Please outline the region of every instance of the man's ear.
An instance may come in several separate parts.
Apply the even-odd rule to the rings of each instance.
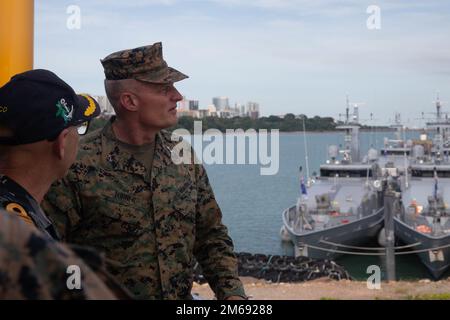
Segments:
[[[68,136],[70,130],[66,128],[59,134],[53,145],[53,151],[56,156],[61,160],[64,158],[66,149]]]
[[[138,109],[138,100],[137,96],[133,93],[125,91],[121,93],[119,97],[120,102],[124,109],[128,110],[129,111],[137,111]]]

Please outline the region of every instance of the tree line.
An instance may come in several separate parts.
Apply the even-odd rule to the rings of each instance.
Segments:
[[[282,118],[271,115],[271,116],[254,119],[247,117],[220,118],[216,117],[205,117],[201,119],[197,119],[186,116],[180,117],[177,125],[172,129],[182,128],[186,129],[192,133],[194,129],[194,121],[202,121],[202,126],[204,131],[211,128],[217,129],[224,133],[228,129],[244,129],[242,130],[253,129],[257,130],[262,129],[278,129],[282,132],[286,132],[303,131],[303,119],[292,114],[287,114]],[[328,131],[335,130],[337,124],[332,117],[321,117],[317,116],[310,118],[303,115],[305,122],[305,131]]]
[[[288,112],[284,117],[273,116],[263,117],[257,119],[253,119],[249,117],[236,117],[230,118],[206,117],[199,119],[188,116],[183,116],[178,119],[177,125],[168,130],[173,130],[181,128],[186,129],[193,134],[194,130],[194,121],[201,121],[203,131],[213,128],[225,133],[227,129],[244,129],[242,130],[253,129],[257,130],[262,129],[272,130],[270,129],[277,129],[281,132],[288,132],[303,131],[303,118],[306,131],[334,131],[338,125],[343,123],[339,121],[335,121],[333,117],[322,117],[316,116],[309,118],[305,115],[296,116]],[[93,120],[90,126],[90,131],[94,130],[103,126],[109,118],[101,117]],[[362,126],[363,129],[369,127]]]

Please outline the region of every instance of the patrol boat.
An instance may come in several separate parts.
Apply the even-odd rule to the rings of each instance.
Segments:
[[[450,210],[447,203],[450,190],[450,176],[449,143],[450,121],[442,117],[439,97],[436,102],[436,121],[427,123],[427,128],[435,131],[432,147],[428,152],[423,145],[414,145],[413,154],[409,170],[410,180],[402,183],[402,206],[394,218],[395,234],[400,241],[410,246],[413,252],[418,254],[422,262],[427,268],[435,279],[440,278],[450,265]]]
[[[358,111],[356,106],[351,120],[349,114],[349,104],[347,100],[346,119],[343,125],[336,127],[345,131],[345,147],[342,151],[336,146],[330,146],[328,150],[329,159],[320,166],[320,177],[301,179],[301,194],[296,204],[284,210],[282,214],[283,225],[280,232],[283,240],[292,242],[294,246],[294,255],[320,259],[332,259],[367,242],[372,238],[376,238],[383,225],[383,200],[381,194],[380,168],[377,162],[379,153],[374,149],[370,149],[365,157],[360,161]]]

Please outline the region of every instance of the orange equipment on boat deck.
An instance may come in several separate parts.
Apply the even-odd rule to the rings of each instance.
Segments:
[[[432,229],[428,226],[424,225],[420,225],[416,227],[416,231],[423,233],[431,233],[432,231]]]

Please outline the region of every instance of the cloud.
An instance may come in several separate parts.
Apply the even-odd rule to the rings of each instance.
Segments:
[[[141,8],[145,7],[164,6],[172,6],[176,4],[178,0],[142,0],[122,1],[100,0],[91,0],[89,4],[97,7],[101,6],[105,9],[110,8],[115,8],[119,7],[124,8]]]
[[[66,7],[70,2],[37,2],[36,15],[36,66],[53,68],[74,83],[75,87],[94,93],[102,93],[102,70],[98,60],[111,52],[161,41],[164,45],[164,54],[169,64],[192,76],[189,80],[180,84],[188,96],[200,99],[202,104],[209,103],[212,96],[226,94],[233,101],[255,100],[261,103],[265,114],[272,113],[295,112],[297,103],[304,105],[315,105],[316,96],[320,96],[318,105],[334,105],[348,92],[364,101],[367,96],[372,100],[382,94],[378,102],[389,106],[389,99],[396,101],[395,94],[408,94],[413,91],[412,104],[428,91],[434,92],[437,86],[447,83],[450,70],[450,44],[447,31],[450,27],[449,10],[444,10],[437,1],[376,1],[381,8],[381,30],[371,31],[366,28],[366,8],[372,1],[357,0],[275,1],[264,0],[156,1],[79,1],[82,14],[82,29],[70,31],[66,27]],[[331,109],[324,108],[322,115]]]
[[[209,0],[212,2],[225,7],[246,8],[254,8],[269,11],[274,10],[291,14],[297,14],[303,16],[341,17],[361,13],[365,13],[366,8],[371,5],[377,5],[385,12],[408,13],[415,11],[434,10],[437,8],[447,8],[450,6],[438,0],[430,0],[426,1],[418,0],[411,0],[407,1],[401,0],[380,0],[376,1],[370,0]]]

